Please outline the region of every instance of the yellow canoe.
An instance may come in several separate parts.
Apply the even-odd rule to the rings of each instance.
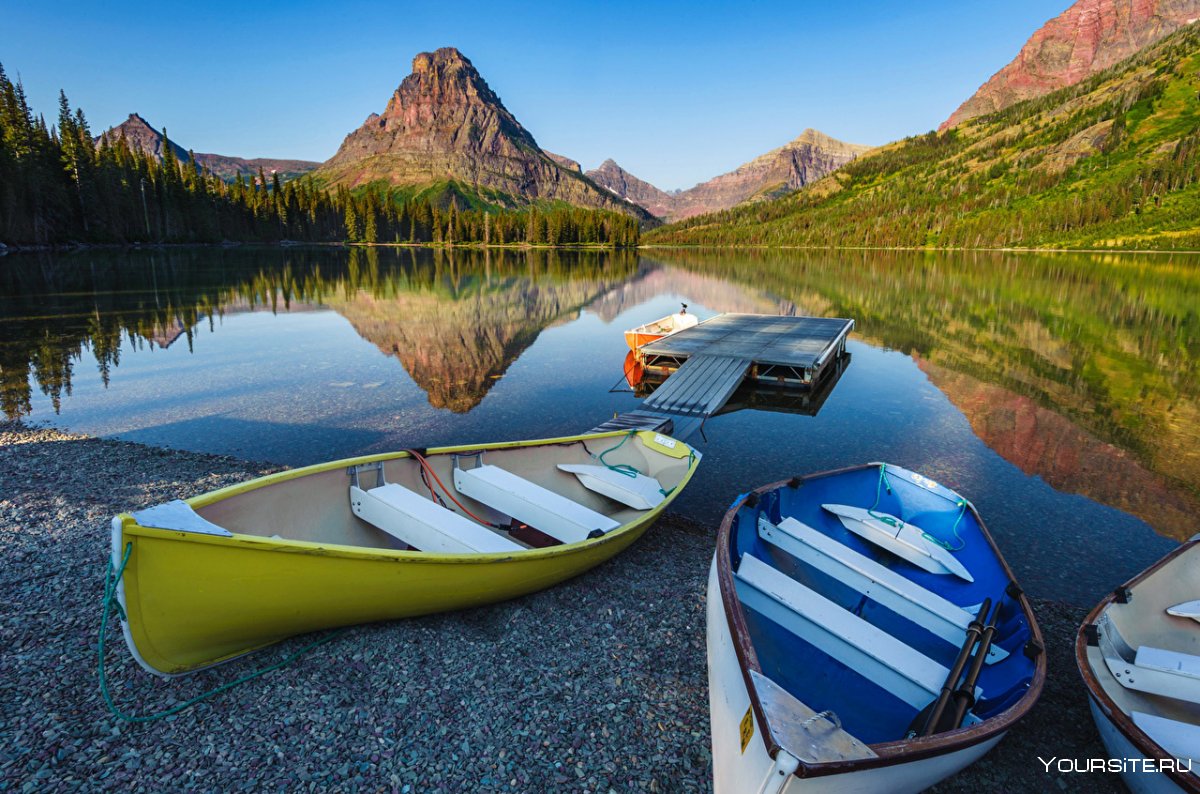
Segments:
[[[680,492],[696,470],[701,455],[683,442],[648,431],[626,431],[552,439],[408,451],[342,460],[274,474],[167,505],[113,518],[112,555],[114,570],[125,566],[115,593],[124,610],[123,633],[133,655],[147,670],[162,675],[181,674],[214,665],[294,635],[329,628],[472,607],[535,592],[579,574],[614,556],[634,542]]]

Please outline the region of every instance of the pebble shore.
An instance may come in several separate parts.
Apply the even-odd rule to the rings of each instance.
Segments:
[[[100,696],[96,674],[97,633],[112,514],[185,497],[273,471],[270,465],[72,435],[19,423],[0,423],[0,588],[5,600],[0,638],[0,791],[119,790],[123,791],[686,792],[711,790],[703,587],[713,547],[713,529],[668,515],[623,555],[576,579],[533,596],[465,612],[353,628],[293,663],[165,720],[137,725],[112,717]],[[1049,649],[1050,674],[1046,690],[1034,711],[984,760],[935,788],[935,792],[1123,791],[1116,774],[1049,774],[1037,757],[1081,759],[1103,756],[1071,654],[1074,633],[1086,610],[1054,602],[1034,601]],[[128,713],[154,713],[286,656],[313,639],[297,638],[208,672],[166,682],[151,676],[133,663],[118,633],[113,633],[106,658],[115,701]]]

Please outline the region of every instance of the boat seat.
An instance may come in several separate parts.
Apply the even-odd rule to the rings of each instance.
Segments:
[[[949,673],[947,668],[764,562],[748,554],[743,554],[735,576],[738,595],[742,604],[756,611],[886,690],[919,711],[937,698]]]
[[[758,526],[759,535],[762,540],[840,581],[865,596],[929,631],[958,649],[965,642],[967,627],[977,616],[928,589],[794,518],[787,517],[776,526],[760,514]],[[1002,648],[992,644],[985,661],[992,665],[1010,655]]]
[[[1200,680],[1200,656],[1146,646],[1139,646],[1134,662],[1140,667],[1157,670],[1171,674]]]
[[[135,512],[131,514],[139,526],[227,537],[232,537],[233,533],[226,529],[206,520],[194,511],[186,502],[177,499]]]
[[[443,553],[490,553],[523,551],[524,547],[492,530],[466,518],[398,484],[390,483],[366,490],[354,486],[350,486],[350,500],[353,513],[368,523],[409,545],[426,552]]]
[[[454,484],[459,492],[479,502],[516,519],[566,544],[586,540],[594,532],[604,533],[621,525],[617,521],[497,466],[485,464],[470,469],[454,468]]]
[[[1192,619],[1200,622],[1200,600],[1193,600],[1169,607],[1165,610],[1167,614],[1173,616]]]
[[[1200,726],[1133,710],[1131,716],[1135,724],[1169,755],[1179,759],[1189,759],[1200,763]]]
[[[1200,705],[1200,656],[1148,646],[1139,646],[1134,652],[1125,642],[1110,621],[1102,619],[1098,624],[1099,632],[1098,644],[1108,670],[1119,684],[1128,689]]]
[[[558,464],[558,469],[576,475],[581,485],[593,491],[638,510],[647,510],[655,508],[664,501],[666,497],[661,484],[657,479],[640,473],[628,474],[614,470],[610,467],[582,464]]]

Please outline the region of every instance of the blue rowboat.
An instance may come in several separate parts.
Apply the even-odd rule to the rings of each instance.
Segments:
[[[708,585],[707,633],[715,792],[795,792],[822,791],[899,792],[923,790],[981,758],[1034,704],[1043,686],[1046,667],[1041,636],[1028,602],[973,506],[957,493],[917,473],[890,464],[874,463],[763,486],[739,499],[722,521]]]

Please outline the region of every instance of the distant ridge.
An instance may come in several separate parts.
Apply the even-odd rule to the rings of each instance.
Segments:
[[[670,218],[674,204],[674,196],[636,177],[622,168],[611,158],[606,160],[597,168],[586,172],[588,177],[617,196],[639,205],[655,216],[662,218]]]
[[[1200,250],[1200,106],[1197,102],[1197,76],[1200,72],[1200,25],[1188,25],[1117,64],[1068,87],[959,124],[952,130],[910,137],[873,150],[816,183],[779,200],[691,218],[646,234],[644,241],[657,244],[912,248],[1075,248]]]
[[[219,177],[228,181],[234,179],[239,172],[246,175],[256,174],[261,169],[265,174],[278,173],[282,179],[293,178],[316,168],[319,164],[311,161],[267,158],[250,159],[209,153],[195,153],[197,163]],[[123,136],[128,144],[161,161],[165,145],[169,146],[175,157],[181,162],[187,162],[189,155],[188,151],[175,142],[164,138],[162,133],[151,125],[138,113],[132,113],[125,121],[96,137],[97,145],[105,136],[114,142]]]
[[[706,213],[727,209],[747,201],[777,198],[819,180],[869,150],[869,146],[846,143],[813,129],[806,129],[796,139],[726,173],[683,191],[668,193],[634,176],[609,159],[598,168],[587,172],[589,177],[615,194],[640,205],[653,214],[673,222]]]

